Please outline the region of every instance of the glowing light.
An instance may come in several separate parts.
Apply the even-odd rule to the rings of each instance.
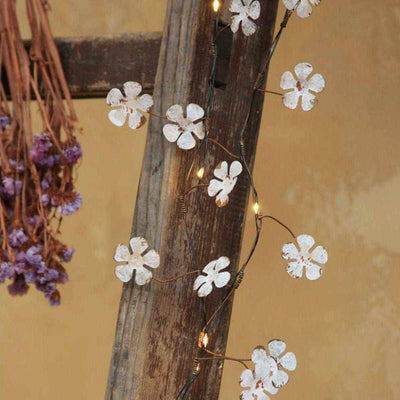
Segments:
[[[198,170],[197,175],[199,179],[202,179],[204,175],[204,169],[202,166],[202,168]]]
[[[207,333],[206,333],[203,338],[202,343],[204,348],[208,348],[207,347],[209,340]]]
[[[213,3],[213,9],[216,14],[219,10],[221,6],[221,4],[219,0],[214,0]]]
[[[203,332],[201,332],[199,338],[199,347],[205,349],[206,349],[209,342],[209,338],[207,333]]]
[[[258,203],[256,203],[253,205],[253,209],[256,215],[260,214],[259,213],[259,210],[260,208]]]

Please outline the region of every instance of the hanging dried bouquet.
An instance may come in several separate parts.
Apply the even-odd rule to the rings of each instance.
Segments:
[[[74,250],[59,241],[60,227],[63,217],[74,213],[79,209],[82,201],[74,186],[74,168],[82,156],[81,147],[74,134],[76,116],[59,57],[50,28],[47,14],[48,4],[46,0],[26,0],[26,6],[31,32],[31,49],[26,50],[20,33],[14,0],[0,0],[0,69],[1,73],[0,86],[0,235],[1,242],[0,257],[0,283],[9,282],[8,289],[11,295],[22,295],[28,292],[30,283],[44,293],[51,305],[59,305],[61,296],[56,286],[69,280],[63,264],[69,262]],[[33,129],[31,110],[35,112],[37,106],[41,120],[41,127]]]

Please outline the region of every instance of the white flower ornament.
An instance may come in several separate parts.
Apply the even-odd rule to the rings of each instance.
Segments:
[[[236,33],[239,29],[240,23],[241,23],[244,35],[249,36],[253,35],[256,31],[257,27],[253,21],[259,18],[261,9],[259,0],[232,0],[229,10],[233,13],[238,13],[232,16],[231,21],[231,28],[232,32]]]
[[[297,80],[290,71],[287,71],[282,75],[280,85],[282,89],[286,90],[293,89],[290,91],[283,94],[283,102],[285,106],[291,109],[297,108],[300,96],[302,98],[301,106],[304,111],[309,111],[317,105],[318,101],[315,95],[310,92],[311,91],[317,93],[322,92],[325,86],[325,81],[321,74],[314,74],[308,81],[307,79],[313,71],[312,65],[308,63],[300,63],[294,68],[297,76]]]
[[[135,278],[136,285],[144,285],[150,282],[152,278],[152,272],[146,269],[144,266],[152,268],[158,268],[160,264],[160,256],[155,250],[151,250],[143,254],[148,248],[149,246],[146,240],[140,237],[135,237],[130,240],[131,254],[127,246],[123,245],[118,245],[115,252],[114,259],[118,262],[124,262],[125,264],[116,267],[115,274],[122,282],[127,282],[131,280],[133,275],[133,272],[136,271]]]
[[[247,389],[241,392],[240,400],[269,400],[270,398],[267,393],[272,387],[270,379],[267,370],[260,375],[254,371],[249,370],[251,369],[247,369],[242,372],[240,379],[240,386]]]
[[[220,257],[219,259],[212,261],[203,269],[202,273],[206,275],[201,275],[197,277],[194,283],[193,288],[195,291],[198,290],[198,297],[206,297],[212,292],[213,288],[213,283],[218,289],[226,286],[230,279],[231,275],[230,273],[225,271],[221,273],[221,271],[229,266],[230,262],[229,258],[225,257]]]
[[[163,128],[163,133],[166,139],[170,142],[177,142],[178,147],[184,150],[189,150],[195,147],[196,141],[193,135],[197,136],[201,141],[205,136],[205,129],[203,121],[198,121],[205,116],[203,108],[195,104],[189,104],[186,109],[186,117],[184,117],[182,105],[172,105],[167,111],[166,115],[169,120],[176,124],[166,124]]]
[[[310,280],[318,280],[322,275],[323,271],[320,265],[325,265],[328,260],[328,255],[326,250],[322,246],[318,246],[313,250],[311,250],[315,243],[314,237],[304,234],[298,236],[296,239],[298,247],[293,243],[288,243],[283,246],[282,251],[282,257],[286,260],[294,260],[289,262],[286,269],[290,276],[294,278],[302,278],[304,267],[306,271],[306,277]]]
[[[317,6],[321,3],[321,0],[283,0],[283,2],[285,6],[288,10],[293,10],[296,8],[297,15],[302,18],[304,18],[309,17],[312,13],[312,6],[310,5]],[[299,5],[296,7],[297,3]]]
[[[214,176],[219,179],[212,179],[209,184],[208,189],[208,193],[210,197],[216,196],[216,203],[218,207],[223,207],[227,205],[229,201],[229,195],[233,189],[237,182],[237,178],[241,173],[243,169],[242,164],[238,161],[234,161],[231,165],[228,172],[228,163],[225,161],[221,162],[214,171]]]
[[[119,108],[109,112],[108,116],[111,122],[116,126],[121,127],[125,124],[128,115],[128,124],[131,129],[136,129],[143,125],[146,119],[141,112],[149,112],[153,105],[153,97],[147,94],[139,96],[142,91],[142,86],[136,82],[126,82],[123,86],[126,98],[119,89],[115,88],[111,89],[107,97],[107,104],[113,107],[117,107]]]

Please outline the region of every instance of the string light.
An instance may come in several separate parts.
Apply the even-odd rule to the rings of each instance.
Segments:
[[[209,339],[208,334],[203,331],[200,333],[199,340],[199,347],[205,349],[206,349],[209,342]]]
[[[216,14],[219,11],[221,4],[219,0],[214,0],[213,3],[213,9]]]
[[[202,168],[198,170],[197,175],[198,178],[201,179],[203,178],[204,174],[204,167],[202,167]]]
[[[258,203],[256,202],[255,204],[254,202],[253,209],[256,215],[260,214],[259,213],[259,211],[260,207]]]

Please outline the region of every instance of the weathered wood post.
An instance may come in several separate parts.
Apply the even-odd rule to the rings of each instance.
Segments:
[[[133,281],[124,286],[121,300],[106,396],[107,400],[136,400],[174,399],[180,387],[191,373],[199,332],[203,325],[199,299],[192,290],[193,280],[189,278],[166,286],[154,282],[144,287],[135,286]],[[159,278],[175,276],[193,270],[193,260],[185,232],[178,196],[181,192],[194,152],[185,152],[165,140],[162,134],[163,120],[152,118],[150,122],[131,236],[144,236],[161,255],[161,266],[155,273]],[[169,0],[168,9],[162,41],[154,93],[155,113],[162,114],[173,104],[205,103],[212,57],[211,45],[213,13],[210,0]],[[228,56],[224,71],[226,85],[215,89],[209,136],[215,138],[236,153],[239,134],[245,119],[251,97],[251,92],[265,54],[271,43],[279,0],[263,0],[257,34],[247,39],[241,32],[234,36],[230,48],[224,48],[223,53]],[[243,174],[231,196],[231,203],[226,207],[218,210],[213,200],[204,193],[197,238],[198,261],[201,267],[222,255],[231,257],[231,272],[238,266],[249,188],[247,180]],[[194,386],[191,398],[198,400],[217,400],[222,371],[218,362],[206,364]],[[249,164],[253,165],[263,103],[263,92],[257,95],[252,123],[245,135],[246,153]],[[210,335],[209,349],[224,353],[228,334],[231,307],[228,306]],[[213,168],[227,156],[220,148],[210,145],[204,182],[211,178]],[[225,291],[220,290],[207,297],[207,308],[212,312],[221,301]],[[194,195],[189,201],[189,209],[197,212]],[[192,216],[190,210],[188,216],[190,225]],[[226,0],[224,11],[230,6]],[[133,81],[141,78],[132,76]]]

